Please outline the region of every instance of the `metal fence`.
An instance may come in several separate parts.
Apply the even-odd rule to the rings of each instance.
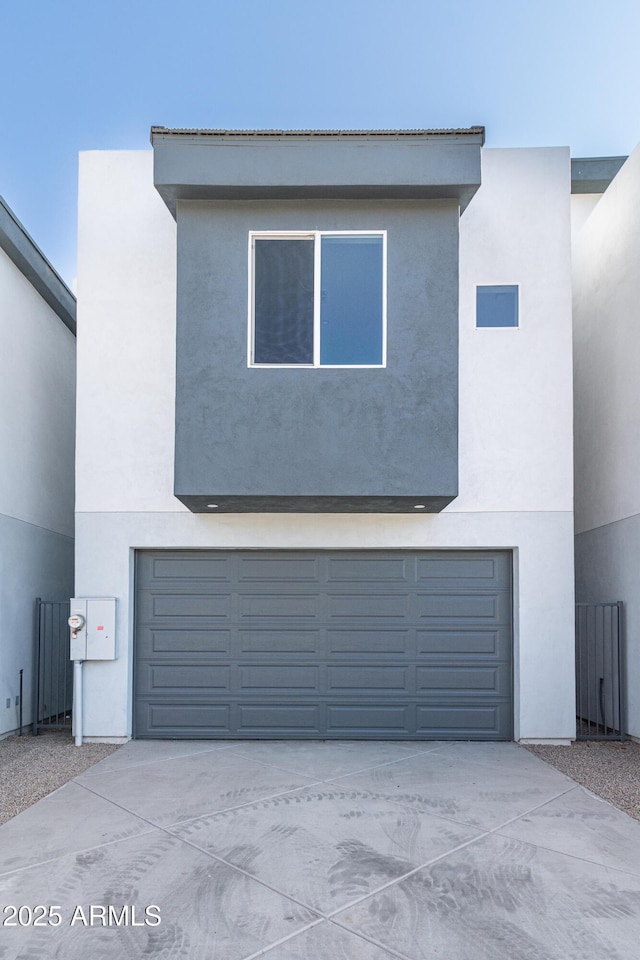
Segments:
[[[68,617],[69,613],[69,601],[44,601],[39,598],[35,600],[35,629],[33,717],[33,734],[37,735],[41,729],[63,729],[71,727],[71,714],[73,691],[73,666],[70,660]]]
[[[576,603],[576,671],[577,739],[588,740],[625,740],[624,686],[624,656],[622,630],[623,622],[621,602],[607,603]]]

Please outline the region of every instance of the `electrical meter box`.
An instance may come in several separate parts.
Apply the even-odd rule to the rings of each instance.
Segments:
[[[116,660],[115,626],[116,620],[116,598],[75,598],[70,600],[70,610],[69,625],[71,630],[70,649],[70,660]]]

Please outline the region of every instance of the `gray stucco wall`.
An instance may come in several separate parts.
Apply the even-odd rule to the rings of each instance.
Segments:
[[[628,677],[632,679],[640,675],[640,647],[636,641],[640,633],[640,595],[639,588],[640,554],[640,516],[636,516],[601,526],[576,536],[576,601],[581,602],[597,602],[624,601],[623,619]],[[635,683],[629,682],[627,692],[627,731],[634,737],[640,737],[640,691]]]
[[[213,497],[222,510],[411,510],[417,500],[438,511],[457,494],[458,234],[459,211],[457,201],[326,201],[185,201],[178,203],[178,302],[175,492],[191,509],[202,510]],[[247,369],[249,230],[310,230],[388,230],[388,354],[387,369]]]
[[[47,600],[64,600],[73,595],[74,569],[74,540],[32,524],[0,514],[0,736],[18,727],[18,709],[14,703],[19,689],[19,670],[24,669],[24,685],[23,722],[28,725],[33,718],[31,714],[33,655],[34,601],[37,596]],[[6,707],[6,698],[11,698],[11,708]]]

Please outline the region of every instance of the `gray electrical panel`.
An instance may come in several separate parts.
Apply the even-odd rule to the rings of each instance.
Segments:
[[[70,656],[72,660],[116,660],[116,632],[115,628],[116,618],[116,598],[73,598],[70,602],[70,613],[69,624],[71,629]]]

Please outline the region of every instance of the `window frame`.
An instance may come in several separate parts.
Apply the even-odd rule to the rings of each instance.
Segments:
[[[248,324],[247,367],[254,369],[385,369],[387,364],[387,230],[377,229],[361,230],[250,230],[248,240]],[[382,238],[382,355],[380,364],[320,364],[321,287],[321,240],[323,236],[333,237],[364,236],[374,236]],[[255,243],[256,239],[263,240],[299,240],[310,239],[314,240],[313,357],[313,364],[271,363],[256,363],[254,359],[255,341],[255,261],[254,257]]]
[[[475,313],[474,320],[474,326],[476,330],[519,330],[521,326],[521,284],[512,281],[501,283],[488,283],[476,284],[474,290],[474,309]],[[498,288],[500,287],[516,290],[516,299],[515,303],[516,313],[516,323],[507,325],[485,324],[478,324],[478,290],[481,288]]]

